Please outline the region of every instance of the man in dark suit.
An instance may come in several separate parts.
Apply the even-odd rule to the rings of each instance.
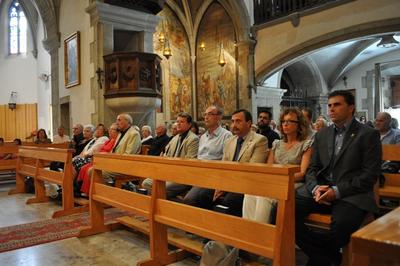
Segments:
[[[296,243],[309,257],[308,265],[340,265],[341,261],[340,248],[346,245],[349,241],[351,234],[359,228],[367,213],[377,211],[373,190],[374,185],[380,173],[381,149],[379,133],[373,129],[356,121],[353,116],[355,108],[354,97],[349,91],[334,91],[328,97],[328,105],[329,115],[334,125],[323,129],[315,135],[312,159],[305,178],[305,184],[297,190],[296,201]],[[323,232],[313,232],[305,225],[304,220],[311,213],[332,213],[332,220],[329,231]]]
[[[155,130],[156,136],[153,141],[151,145],[149,150],[148,155],[159,156],[166,146],[170,140],[169,136],[167,134],[167,130],[165,126],[163,125],[159,125]]]

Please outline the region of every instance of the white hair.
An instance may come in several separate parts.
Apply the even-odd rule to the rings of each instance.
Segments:
[[[131,116],[132,115],[130,115],[127,113],[121,113],[119,116],[125,117],[124,118],[127,122],[128,120],[129,125],[132,125],[133,124],[133,120]]]
[[[143,127],[142,125],[142,130],[148,130],[150,135],[152,135],[152,130],[150,126],[146,125],[144,125]]]
[[[92,132],[90,133],[94,133],[96,128],[95,129],[94,125],[90,124],[88,124],[84,126],[84,129],[88,129]]]

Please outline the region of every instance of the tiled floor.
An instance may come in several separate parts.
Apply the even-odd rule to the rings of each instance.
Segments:
[[[138,261],[149,258],[148,241],[147,237],[141,234],[123,230],[114,231],[83,238],[72,238],[26,248],[0,253],[0,265],[13,266],[51,266],[55,265],[59,266],[68,265],[99,265],[110,266],[135,265]],[[33,195],[31,194],[25,194],[7,195],[9,189],[15,186],[15,183],[0,183],[0,227],[20,224],[42,220],[51,218],[52,213],[62,208],[54,202],[26,205],[25,201]],[[190,258],[172,265],[198,265],[198,262]],[[300,266],[305,264],[305,256],[300,252],[296,252],[297,259],[296,264]]]
[[[66,265],[99,265],[110,266],[135,265],[138,261],[149,258],[148,241],[146,236],[123,230],[114,231],[84,238],[72,238],[21,249],[0,253],[0,265],[7,266],[46,266],[55,265],[59,266]],[[30,194],[7,195],[7,191],[15,184],[0,184],[0,227],[26,223],[51,218],[52,213],[61,208],[53,202],[27,205],[25,203],[26,199],[33,196]],[[195,265],[198,263],[190,259],[174,264],[175,265]]]

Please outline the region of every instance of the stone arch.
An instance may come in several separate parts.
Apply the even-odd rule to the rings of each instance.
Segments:
[[[311,96],[319,96],[322,92],[322,81],[320,76],[318,75],[319,71],[317,67],[310,62],[310,60],[301,60],[297,62],[285,68],[285,69],[289,75],[292,82],[294,86],[298,88],[307,90],[306,95]]]
[[[375,21],[349,27],[325,34],[319,36],[308,40],[293,47],[276,56],[271,60],[260,67],[256,71],[256,79],[262,83],[269,75],[282,67],[282,64],[289,64],[305,54],[309,53],[321,48],[338,43],[370,35],[394,32],[400,31],[400,18],[391,18],[389,19],[384,19],[379,21]]]
[[[304,102],[300,103],[300,107],[305,105],[312,109],[314,115],[320,115],[326,111],[321,110],[321,105],[325,105],[325,96],[323,96],[327,94],[327,88],[324,82],[321,74],[318,67],[312,59],[308,58],[304,58],[288,66],[283,70],[282,81],[288,85],[286,86],[280,86],[288,91],[283,95],[286,97],[291,97],[304,100]]]
[[[250,17],[247,11],[247,8],[243,1],[238,1],[220,0],[216,2],[221,4],[231,18],[236,34],[238,41],[242,41],[249,40],[250,26],[251,28],[250,21]],[[196,15],[193,26],[195,34],[197,33],[202,19],[207,10],[212,3],[216,1],[213,0],[205,0]]]

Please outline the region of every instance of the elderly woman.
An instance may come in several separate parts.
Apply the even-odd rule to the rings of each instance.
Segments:
[[[103,124],[99,124],[96,129],[90,124],[83,127],[85,128],[83,130],[84,139],[89,140],[82,152],[78,155],[73,158],[72,160],[74,175],[75,176],[79,171],[82,166],[90,162],[92,157],[94,153],[100,151],[102,146],[109,138],[105,136],[106,132],[106,128]],[[94,133],[94,138],[92,137]]]
[[[320,117],[321,118],[318,118],[314,124],[314,129],[317,131],[315,132],[319,132],[322,129],[326,127],[327,127],[327,122],[324,118]]]
[[[147,125],[144,125],[141,130],[142,139],[141,141],[142,145],[150,145],[152,144],[154,140],[153,140],[151,127]]]
[[[36,144],[50,144],[52,143],[50,139],[48,138],[45,130],[43,129],[39,129],[36,134],[36,140],[33,142]]]
[[[92,167],[94,163],[90,162],[82,167],[79,172],[78,178],[77,179],[78,183],[81,183],[80,191],[82,192],[82,196],[86,196],[89,194],[90,188],[90,178],[89,171]],[[110,153],[114,147],[115,146],[118,135],[118,127],[116,123],[113,123],[109,129],[109,140],[104,143],[99,152],[103,152]]]
[[[307,135],[309,126],[302,112],[297,108],[286,108],[280,116],[280,126],[279,126],[283,139],[274,141],[267,161],[268,164],[291,164],[300,165],[300,172],[295,173],[294,178],[296,188],[303,182],[311,157],[312,151],[311,147],[312,141]],[[261,222],[270,222],[272,206],[274,205],[275,200],[268,198],[250,195],[245,195],[243,206],[243,217]]]

